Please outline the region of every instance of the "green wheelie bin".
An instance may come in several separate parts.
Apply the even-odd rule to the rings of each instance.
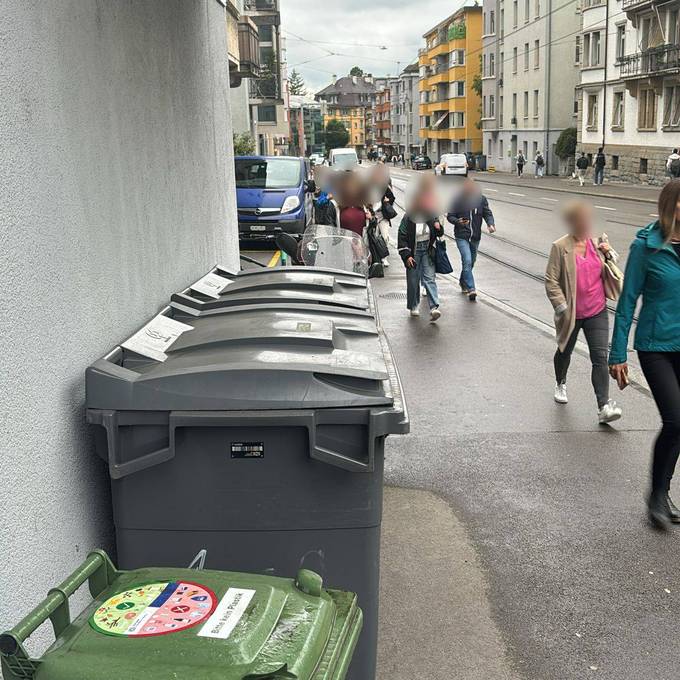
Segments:
[[[362,624],[362,614],[353,593],[323,589],[321,578],[314,572],[300,569],[295,580],[243,573],[171,568],[145,568],[128,571],[117,570],[104,551],[94,551],[64,583],[49,591],[47,598],[13,628],[0,636],[0,655],[4,680],[127,680],[134,677],[157,680],[344,680]],[[51,620],[56,640],[39,658],[31,658],[23,643],[46,620]],[[88,580],[93,601],[72,621],[69,610],[69,597]]]

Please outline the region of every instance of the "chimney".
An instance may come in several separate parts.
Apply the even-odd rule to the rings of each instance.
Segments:
[[[372,84],[373,82],[373,78],[372,74],[368,74],[364,76],[364,81],[369,84]]]
[[[352,82],[355,86],[357,83],[357,78],[356,76],[352,76]]]

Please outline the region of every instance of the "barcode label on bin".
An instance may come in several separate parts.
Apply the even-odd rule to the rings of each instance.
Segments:
[[[228,279],[213,273],[209,273],[190,286],[191,289],[212,298],[217,299],[226,287],[234,282]]]
[[[231,458],[264,458],[264,444],[261,442],[231,442]]]
[[[198,636],[223,639],[227,639],[241,619],[256,592],[255,590],[233,588],[229,588],[224,596],[211,616],[198,633]]]

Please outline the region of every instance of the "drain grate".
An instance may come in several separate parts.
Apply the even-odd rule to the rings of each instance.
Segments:
[[[379,295],[380,298],[396,300],[403,300],[407,299],[406,293],[402,292],[390,292]]]

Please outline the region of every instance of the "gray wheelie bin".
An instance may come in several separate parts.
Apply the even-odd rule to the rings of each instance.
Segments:
[[[175,303],[161,313],[163,323],[180,324],[180,330],[167,329],[156,319],[87,370],[88,421],[95,424],[97,451],[109,466],[119,562],[126,569],[148,564],[175,566],[183,564],[187,555],[206,547],[216,568],[289,576],[302,567],[319,572],[328,584],[356,592],[366,620],[348,678],[370,680],[374,677],[377,628],[380,534],[385,436],[408,431],[408,419],[397,372],[386,339],[374,316],[370,289],[363,281],[367,309],[316,303],[294,304],[251,299],[244,305],[230,305],[205,313]]]

